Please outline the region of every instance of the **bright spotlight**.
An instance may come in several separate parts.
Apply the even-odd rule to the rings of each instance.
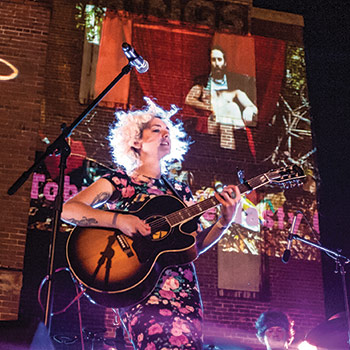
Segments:
[[[304,341],[298,345],[298,350],[317,350],[317,347],[310,344],[306,341]]]

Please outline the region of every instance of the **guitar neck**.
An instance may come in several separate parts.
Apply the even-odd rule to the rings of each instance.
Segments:
[[[208,210],[220,204],[214,195],[213,197],[208,198],[193,205],[174,212],[166,216],[168,221],[171,226],[175,226],[191,219],[202,214]],[[239,189],[241,194],[243,194],[250,191],[265,185],[265,184],[270,182],[269,178],[264,174],[263,174],[249,180],[237,186]]]

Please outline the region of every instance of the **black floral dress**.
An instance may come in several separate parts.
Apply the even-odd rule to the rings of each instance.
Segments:
[[[162,273],[152,293],[138,304],[125,310],[121,310],[122,318],[130,339],[135,349],[156,350],[179,349],[202,349],[202,315],[203,309],[195,269],[193,263],[169,268]],[[135,210],[146,201],[154,196],[167,194],[173,195],[172,191],[162,179],[155,179],[145,182],[140,181],[137,177],[130,177],[120,170],[106,177],[113,185],[115,190],[108,203],[109,208],[126,211]],[[189,202],[193,199],[191,192],[187,185],[171,181],[172,185],[184,202]]]

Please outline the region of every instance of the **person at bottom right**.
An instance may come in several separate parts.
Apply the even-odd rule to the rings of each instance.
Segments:
[[[255,326],[257,331],[256,335],[260,342],[266,346],[266,350],[287,350],[292,342],[293,341],[295,332],[293,328],[294,322],[284,313],[280,311],[274,310],[270,310],[261,314],[257,320]]]

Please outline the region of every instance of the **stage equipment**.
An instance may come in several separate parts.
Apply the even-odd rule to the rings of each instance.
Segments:
[[[336,268],[335,272],[341,275],[343,291],[345,311],[344,316],[338,320],[338,318],[331,318],[326,325],[319,325],[320,328],[310,332],[311,335],[307,336],[307,342],[312,345],[319,346],[327,348],[334,350],[343,350],[350,349],[350,314],[348,296],[346,283],[345,276],[345,265],[350,262],[349,258],[340,254],[341,250],[339,250],[336,252],[324,247],[319,244],[310,241],[299,236],[295,234],[290,234],[290,238],[291,240],[295,239],[309,245],[314,247],[326,253],[330,258],[334,259],[336,264]],[[335,344],[338,341],[342,342],[342,337],[338,338],[338,329],[342,334],[341,328],[338,328],[337,324],[342,324],[346,329],[346,341],[344,342],[345,346],[338,348],[334,346],[325,346],[324,344],[320,344],[318,340],[316,339],[314,334],[321,335],[324,329],[324,336],[322,336],[322,340],[326,343],[328,341],[332,342],[333,332],[335,336],[334,341]],[[329,337],[325,336],[328,332]]]
[[[87,107],[68,128],[65,123],[62,126],[62,133],[57,137],[55,141],[48,146],[46,150],[34,163],[28,170],[23,173],[7,191],[8,195],[13,195],[25,182],[29,177],[50,154],[61,155],[59,168],[58,187],[58,191],[55,202],[54,216],[52,233],[50,239],[48,271],[48,283],[44,322],[49,335],[51,331],[51,321],[53,306],[53,288],[55,256],[55,251],[57,232],[59,232],[60,220],[63,202],[64,184],[64,172],[66,168],[67,159],[71,151],[67,139],[71,135],[74,130],[83,120],[98,104],[103,98],[115,85],[122,77],[130,72],[136,63],[129,62],[127,65],[122,68],[121,72]],[[138,60],[137,64],[139,68],[142,64],[141,57],[137,55]]]
[[[287,247],[283,254],[282,258],[282,262],[284,263],[288,263],[289,259],[290,259],[291,251],[290,249],[292,244],[293,236],[295,228],[296,221],[297,219],[297,215],[294,215],[294,216],[290,230],[287,240]]]
[[[349,349],[349,345],[347,342],[348,338],[347,321],[346,312],[341,312],[331,317],[326,321],[320,324],[310,331],[306,337],[306,341],[310,344],[317,346],[318,349],[327,349],[338,350]]]

